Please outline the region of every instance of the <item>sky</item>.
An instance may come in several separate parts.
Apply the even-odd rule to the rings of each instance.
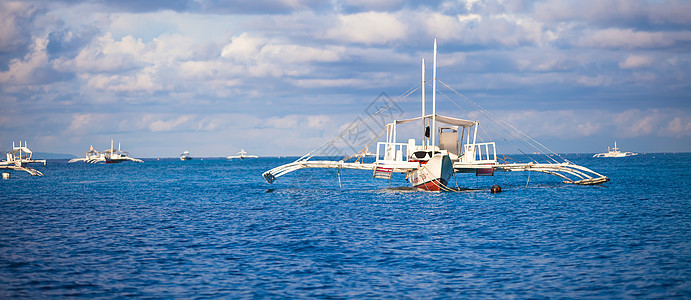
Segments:
[[[397,98],[421,83],[421,61],[424,57],[428,81],[432,78],[432,44],[437,38],[439,80],[554,151],[572,153],[603,152],[616,141],[621,150],[639,152],[691,152],[691,6],[691,0],[546,0],[542,1],[498,0],[432,1],[370,0],[158,0],[84,1],[80,0],[22,1],[0,0],[0,149],[9,150],[13,141],[26,141],[34,152],[66,153],[81,156],[93,145],[98,151],[109,148],[111,138],[133,157],[175,157],[187,149],[197,157],[228,156],[242,149],[261,156],[301,155],[333,138],[355,121],[367,118],[374,102]],[[396,118],[420,116],[420,90],[396,103]],[[438,100],[438,114],[472,119],[474,108],[464,112],[453,101]],[[431,86],[427,86],[427,100],[431,97]]]

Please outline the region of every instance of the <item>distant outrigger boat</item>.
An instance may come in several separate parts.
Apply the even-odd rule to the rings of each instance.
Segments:
[[[615,140],[614,145],[613,149],[608,146],[608,152],[604,153],[599,153],[592,156],[594,157],[625,157],[638,155],[638,153],[628,152],[620,152]]]
[[[341,174],[340,169],[355,169],[372,171],[374,178],[390,179],[393,172],[406,174],[406,180],[415,188],[430,191],[452,191],[447,185],[453,173],[474,173],[478,176],[494,175],[495,171],[536,171],[560,177],[566,183],[584,185],[592,185],[607,182],[608,178],[585,167],[574,164],[564,159],[561,163],[546,155],[550,162],[541,164],[534,160],[528,163],[498,163],[497,158],[497,150],[494,142],[478,143],[477,138],[479,122],[440,115],[436,114],[436,63],[437,45],[434,41],[432,114],[425,114],[425,75],[424,58],[422,62],[422,115],[416,118],[394,121],[386,125],[386,141],[377,143],[375,163],[351,162],[345,162],[350,158],[358,156],[363,157],[368,151],[369,145],[357,154],[339,161],[311,161],[317,150],[324,150],[328,142],[292,163],[282,165],[267,171],[262,174],[268,183],[273,183],[278,177],[303,168],[324,168],[339,169],[339,183]],[[421,121],[423,130],[422,142],[418,145],[414,139],[409,139],[407,143],[397,143],[397,129],[398,125],[416,121]],[[437,122],[452,126],[439,127],[439,144],[436,143]]]
[[[68,163],[80,162],[81,161],[88,163],[94,163],[105,162],[105,155],[102,153],[97,152],[99,151],[94,150],[93,145],[92,146],[91,144],[90,149],[87,153],[86,151],[86,156],[82,158],[74,158],[68,161]]]
[[[81,161],[88,163],[120,163],[126,161],[130,161],[134,162],[143,163],[143,161],[135,158],[129,157],[128,153],[120,150],[120,142],[118,145],[118,150],[114,149],[113,145],[113,140],[111,139],[111,148],[101,153],[93,149],[93,146],[90,147],[90,151],[86,152],[86,157],[81,158],[77,158],[71,159],[68,163],[80,162]]]
[[[254,155],[248,155],[246,151],[243,149],[241,149],[240,152],[239,151],[237,155],[228,156],[227,159],[237,159],[254,158],[258,158],[258,156]]]
[[[188,151],[184,151],[180,156],[180,160],[182,161],[191,160],[192,158],[193,157],[189,156],[190,152]]]
[[[26,140],[23,147],[20,140],[18,148],[13,141],[13,147],[11,151],[6,154],[6,160],[0,161],[0,169],[8,169],[21,171],[25,171],[34,176],[43,176],[43,173],[28,166],[28,164],[33,163],[41,163],[46,164],[46,160],[36,160],[32,159],[33,152],[28,148]]]

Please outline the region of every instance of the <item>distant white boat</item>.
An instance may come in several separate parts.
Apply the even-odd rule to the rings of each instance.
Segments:
[[[120,143],[118,144],[118,148],[116,151],[113,147],[113,140],[111,140],[111,148],[108,150],[104,151],[106,162],[107,163],[119,163],[125,161],[130,161],[142,163],[144,162],[142,160],[130,157],[129,156],[127,152],[122,152],[120,149]]]
[[[608,145],[608,152],[606,153],[599,153],[592,156],[594,157],[625,157],[638,155],[638,153],[628,152],[620,152],[615,140],[614,147],[612,148],[611,149]]]
[[[88,163],[118,163],[126,161],[130,161],[142,163],[143,161],[135,158],[129,157],[128,153],[120,150],[120,142],[116,151],[113,146],[113,140],[111,140],[111,148],[101,153],[93,149],[93,146],[90,147],[90,151],[86,152],[86,157],[80,158],[71,159],[69,163],[79,162],[82,161]]]
[[[240,149],[242,150],[236,155],[228,156],[227,159],[237,159],[254,158],[258,158],[258,156],[254,155],[248,155],[246,151],[244,149]]]
[[[80,161],[88,163],[94,163],[105,162],[105,155],[102,153],[97,152],[99,151],[94,150],[93,145],[92,146],[91,144],[90,149],[87,153],[86,151],[86,156],[81,158],[74,158],[68,161],[68,163],[80,162]]]
[[[180,160],[183,161],[187,160],[191,160],[192,158],[193,157],[189,156],[189,151],[184,151],[180,156]]]

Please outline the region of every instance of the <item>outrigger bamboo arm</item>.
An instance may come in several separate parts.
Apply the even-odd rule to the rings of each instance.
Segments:
[[[604,183],[610,181],[609,178],[594,171],[588,168],[570,163],[549,163],[545,164],[535,163],[519,163],[515,164],[499,164],[492,167],[497,171],[536,171],[562,178],[564,183],[583,185],[592,185]],[[567,175],[573,176],[569,178]]]
[[[342,161],[298,161],[286,164],[285,164],[265,172],[262,175],[268,183],[272,183],[279,177],[288,173],[302,169],[309,168],[338,169],[374,170],[377,166],[381,166],[394,169],[391,171],[398,173],[405,173],[417,168],[418,164],[417,163],[403,162],[396,164],[385,164],[385,165],[373,163],[350,163]]]

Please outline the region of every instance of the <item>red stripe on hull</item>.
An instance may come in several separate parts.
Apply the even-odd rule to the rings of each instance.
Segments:
[[[443,179],[434,179],[436,180],[429,181],[419,185],[413,187],[423,190],[430,191],[440,191],[440,187],[445,187],[447,182]]]

